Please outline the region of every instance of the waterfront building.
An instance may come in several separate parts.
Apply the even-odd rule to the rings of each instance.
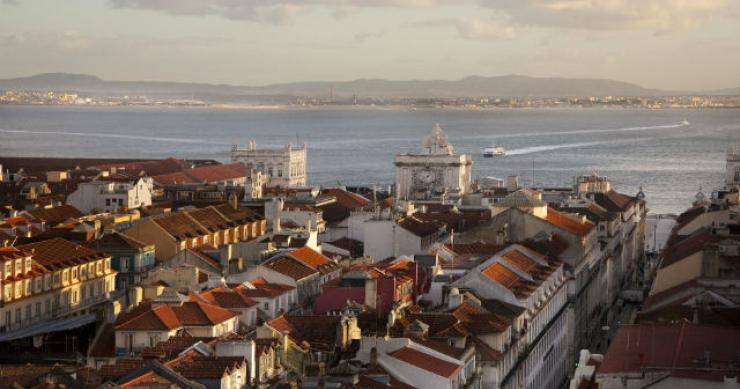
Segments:
[[[472,157],[466,154],[455,154],[447,136],[437,123],[429,135],[422,141],[421,153],[398,154],[395,159],[396,175],[396,199],[420,200],[448,198],[455,198],[466,194],[471,191],[471,181]]]
[[[242,162],[249,170],[253,169],[260,172],[268,177],[269,185],[281,187],[298,187],[305,186],[307,182],[307,147],[304,143],[301,147],[295,147],[288,145],[282,148],[272,149],[257,149],[256,142],[250,141],[246,148],[240,148],[235,143],[232,147],[231,154],[231,158],[233,162]]]
[[[103,176],[101,180],[97,180],[79,184],[78,188],[67,197],[67,204],[71,205],[78,209],[84,213],[91,213],[95,211],[101,211],[114,212],[122,209],[127,210],[152,205],[153,182],[151,178],[147,177],[122,181],[114,180],[108,180]]]

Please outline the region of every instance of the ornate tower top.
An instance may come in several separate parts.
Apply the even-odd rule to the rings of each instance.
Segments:
[[[426,154],[434,154],[453,155],[453,146],[449,142],[447,136],[437,122],[432,129],[431,133],[426,137],[422,143],[422,151]]]

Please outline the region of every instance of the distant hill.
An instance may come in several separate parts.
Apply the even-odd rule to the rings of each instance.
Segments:
[[[580,96],[642,96],[673,95],[683,93],[645,88],[631,83],[603,79],[544,78],[515,75],[488,77],[472,76],[457,80],[417,80],[397,81],[377,79],[364,79],[334,82],[326,81],[285,83],[262,86],[242,86],[218,84],[134,81],[106,81],[91,75],[56,73],[51,73],[20,78],[0,80],[0,89],[50,90],[71,91],[110,96],[125,95],[143,95],[162,98],[190,98],[213,102],[274,101],[297,97],[327,97],[331,92],[335,98],[363,97],[386,98],[426,98],[485,97],[557,97]],[[740,88],[693,93],[703,94],[740,94]]]

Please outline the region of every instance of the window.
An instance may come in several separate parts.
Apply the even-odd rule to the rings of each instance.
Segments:
[[[263,307],[264,310],[269,310],[269,304],[268,302],[264,302]]]
[[[26,258],[25,265],[25,270],[26,272],[31,271],[32,265],[32,263],[31,258]]]
[[[120,270],[123,272],[127,271],[128,263],[128,259],[124,257],[122,259],[121,257],[119,261],[120,265]]]
[[[105,200],[106,206],[110,206],[111,202],[111,199],[110,198],[106,198]]]
[[[133,350],[134,338],[134,334],[132,333],[126,333],[122,336],[124,336],[124,346],[127,352],[131,352]]]
[[[45,305],[44,308],[45,308],[44,312],[49,313],[51,309],[50,308],[51,301],[52,300],[48,299],[45,301]]]
[[[21,322],[21,308],[16,308],[15,313],[15,320],[16,324],[20,324]]]
[[[32,311],[32,306],[29,304],[25,306],[25,318],[26,320],[30,320],[31,319]]]
[[[6,326],[10,326],[12,322],[12,315],[10,311],[7,311],[5,314],[5,321],[4,325]]]
[[[156,344],[160,342],[160,335],[156,333],[150,333],[149,336],[149,346],[152,347],[156,346]]]

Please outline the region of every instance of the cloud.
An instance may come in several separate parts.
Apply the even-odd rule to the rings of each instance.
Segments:
[[[245,20],[265,22],[281,23],[304,10],[323,7],[329,9],[338,16],[350,13],[353,8],[387,7],[406,8],[426,8],[441,4],[451,0],[376,0],[372,1],[356,0],[109,0],[110,4],[115,8],[159,11],[178,16],[216,16],[234,20]]]
[[[446,28],[454,28],[461,38],[471,40],[498,40],[511,39],[514,35],[514,31],[512,27],[494,20],[486,20],[475,17],[470,18],[452,18],[440,19],[418,22],[410,24],[411,27]]]
[[[353,40],[358,43],[362,43],[370,39],[375,38],[379,38],[383,36],[385,34],[382,32],[362,32],[355,34],[355,35]]]
[[[514,24],[535,26],[578,29],[609,30],[650,30],[660,33],[665,33],[695,29],[710,22],[716,17],[722,17],[728,12],[737,12],[740,7],[736,0],[477,0],[480,5],[508,14]]]

